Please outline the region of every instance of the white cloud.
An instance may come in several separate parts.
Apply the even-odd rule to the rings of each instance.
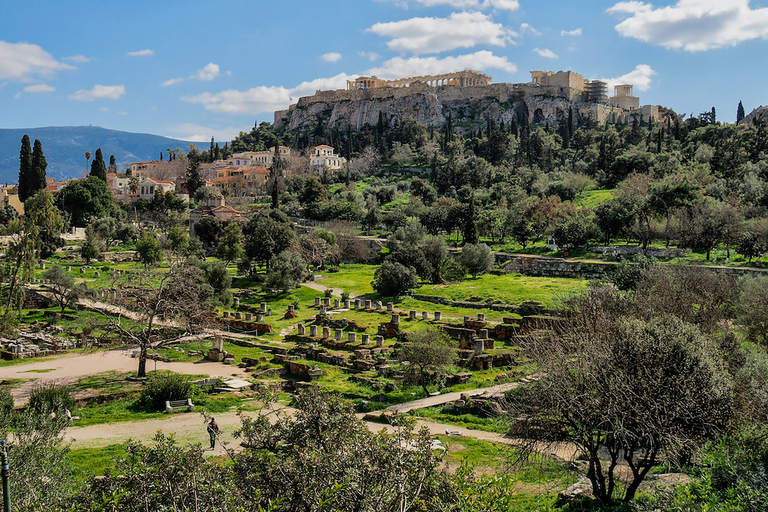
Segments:
[[[149,56],[154,55],[154,51],[150,49],[145,49],[143,50],[127,52],[127,55],[132,57]]]
[[[552,51],[546,48],[545,49],[535,48],[533,51],[542,57],[552,59],[557,59],[559,56]]]
[[[623,37],[631,37],[670,49],[682,49],[690,52],[703,51],[728,46],[734,46],[745,41],[761,38],[768,38],[768,8],[750,9],[749,0],[680,0],[672,6],[656,8],[651,4],[634,0],[617,3],[605,12],[629,16],[614,27]]]
[[[18,93],[13,97],[18,100],[22,95],[22,93],[29,93],[33,94],[38,93],[54,92],[56,90],[55,87],[45,84],[37,84],[25,87],[24,87],[23,91]]]
[[[447,5],[455,8],[464,9],[487,9],[506,10],[513,11],[519,8],[519,0],[486,0],[482,1],[478,0],[413,0],[417,3],[426,7],[431,7],[439,5]],[[409,3],[404,0],[388,0],[394,2],[400,6],[407,8]]]
[[[361,51],[357,54],[364,58],[366,58],[372,62],[376,60],[380,57],[380,55],[374,52],[369,52]]]
[[[493,21],[489,16],[479,12],[452,13],[448,18],[413,18],[396,22],[376,23],[367,30],[391,39],[386,43],[389,49],[400,52],[409,52],[414,54],[437,53],[462,48],[469,48],[479,45],[490,45],[503,47],[518,34]]]
[[[582,36],[582,28],[578,28],[573,30],[568,31],[564,30],[561,30],[560,35],[563,36]]]
[[[30,93],[38,93],[53,92],[56,90],[55,87],[45,84],[38,84],[34,85],[28,86],[23,89],[23,92]]]
[[[542,35],[541,33],[528,23],[522,23],[520,27],[520,30],[521,34],[526,34],[524,33],[529,32],[534,35],[538,36]]]
[[[101,107],[99,110],[104,113],[110,112],[108,111],[111,110],[107,107]]]
[[[210,81],[214,79],[218,76],[220,72],[220,67],[216,64],[211,62],[201,69],[196,72],[191,78],[203,81]]]
[[[184,79],[182,78],[173,78],[175,79],[171,79],[167,80],[161,84],[161,86],[166,87],[170,86],[177,85],[184,81]]]
[[[80,63],[87,63],[92,61],[93,59],[87,57],[83,55],[75,55],[73,56],[66,57],[62,60],[66,60],[71,62]]]
[[[93,89],[89,90],[80,90],[68,97],[70,100],[85,101],[93,101],[96,99],[110,99],[117,100],[125,93],[125,89],[124,85],[115,85],[111,86],[95,85]]]
[[[659,74],[648,65],[642,64],[637,66],[636,66],[634,70],[624,75],[614,78],[600,79],[608,83],[608,92],[609,96],[613,94],[613,87],[617,85],[626,84],[630,84],[634,85],[635,89],[639,91],[647,91],[651,88],[652,76]]]
[[[473,69],[479,71],[484,71],[490,69],[499,69],[512,73],[517,72],[517,66],[505,57],[499,57],[488,51],[479,51],[471,54],[441,58],[433,57],[412,57],[407,59],[399,57],[388,60],[379,67],[367,71],[366,75],[375,75],[383,79],[393,79],[403,77],[440,74],[467,69]]]
[[[56,60],[38,45],[25,43],[10,43],[0,40],[0,80],[9,80],[23,82],[28,82],[38,76],[49,77],[54,76],[57,71],[75,69],[74,67]]]
[[[313,94],[318,90],[346,89],[346,80],[353,79],[352,75],[340,74],[330,78],[322,78],[300,84],[293,88],[287,88],[280,86],[258,86],[246,91],[232,90],[227,90],[217,93],[205,93],[194,96],[181,96],[182,101],[203,105],[206,110],[237,115],[252,115],[286,108],[300,97]]]
[[[334,63],[342,59],[342,55],[339,53],[335,52],[331,52],[322,55],[321,58],[324,62],[333,63]]]
[[[192,142],[205,143],[209,143],[212,136],[217,141],[231,141],[242,131],[242,127],[225,127],[215,128],[193,123],[182,123],[182,124],[170,126],[168,129],[175,138]],[[207,147],[198,146],[198,149],[207,149]]]

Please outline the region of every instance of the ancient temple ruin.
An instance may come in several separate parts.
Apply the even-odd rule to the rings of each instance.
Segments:
[[[400,88],[409,87],[415,84],[425,84],[434,87],[447,86],[445,85],[465,87],[490,85],[492,80],[491,76],[472,70],[465,70],[459,72],[434,75],[417,76],[392,80],[384,80],[374,76],[369,77],[361,76],[354,80],[347,80],[347,90],[369,89],[382,88]]]

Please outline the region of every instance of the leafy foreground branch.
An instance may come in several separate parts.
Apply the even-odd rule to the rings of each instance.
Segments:
[[[13,413],[11,408],[4,407],[3,425],[9,425],[17,445],[13,450],[14,512],[29,512],[38,510],[80,512],[88,511],[135,512],[166,511],[359,511],[363,512],[432,510],[439,511],[478,511],[510,510],[507,501],[499,499],[500,494],[478,482],[466,467],[451,476],[440,468],[442,455],[432,451],[432,439],[426,430],[414,432],[414,421],[407,418],[395,419],[393,434],[372,433],[340,397],[312,389],[296,398],[297,411],[291,416],[267,407],[255,417],[243,418],[241,427],[236,434],[242,441],[243,450],[233,456],[233,463],[224,465],[206,459],[204,450],[198,445],[180,445],[174,437],[159,432],[149,444],[128,441],[124,455],[118,459],[113,470],[78,489],[66,456],[67,448],[60,436],[68,423],[62,413],[52,419],[50,414]],[[40,423],[29,423],[36,417]]]

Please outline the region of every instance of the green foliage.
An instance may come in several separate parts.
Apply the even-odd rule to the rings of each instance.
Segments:
[[[399,263],[389,261],[385,261],[374,273],[374,278],[371,284],[374,290],[382,296],[391,297],[397,297],[418,286],[418,277],[415,270],[411,267],[406,267]]]
[[[166,401],[173,400],[181,400],[189,398],[192,393],[192,384],[182,375],[171,373],[164,374],[155,372],[151,374],[147,380],[139,400],[152,410],[159,411],[164,410]]]
[[[434,329],[419,329],[408,334],[406,342],[402,343],[397,356],[401,362],[407,361],[406,372],[406,381],[421,386],[427,394],[429,394],[428,385],[440,382],[445,378],[441,372],[454,363],[457,356],[450,339],[443,333]]]
[[[295,288],[301,282],[308,278],[310,274],[307,268],[306,262],[300,255],[290,251],[283,251],[270,261],[269,270],[266,276],[263,288],[266,290],[276,290],[286,293]]]
[[[475,279],[479,274],[484,274],[492,268],[495,261],[495,256],[489,247],[483,243],[478,244],[468,244],[463,247],[459,260],[460,262]]]
[[[86,227],[92,219],[111,216],[117,209],[112,195],[109,191],[105,180],[94,176],[90,176],[84,180],[74,180],[67,184],[56,196],[56,203],[60,210],[68,213],[71,217],[71,225],[79,227]]]
[[[140,261],[146,266],[154,265],[158,263],[162,260],[162,250],[158,240],[153,231],[144,231],[139,239],[136,243],[136,250],[139,256]]]
[[[57,248],[63,246],[64,242],[60,237],[64,225],[60,212],[54,205],[54,198],[50,191],[42,190],[25,201],[25,215],[29,231],[35,235],[37,246],[37,250],[41,258],[48,258],[55,252]]]
[[[100,251],[92,232],[93,231],[86,230],[86,239],[81,245],[80,249],[80,253],[81,257],[85,260],[87,264],[93,259],[100,257]]]
[[[26,133],[22,138],[21,142],[20,157],[20,165],[18,183],[18,189],[19,199],[23,202],[34,194],[31,188],[32,176],[31,177],[32,167],[32,149],[29,136]]]
[[[615,268],[612,277],[614,284],[621,290],[635,290],[645,274],[653,269],[658,263],[656,259],[651,257],[646,257],[642,255],[636,255],[633,262],[623,258]]]
[[[37,414],[44,415],[54,411],[57,414],[63,414],[65,409],[74,409],[74,400],[68,387],[55,384],[43,384],[31,390],[27,408]]]
[[[95,153],[93,162],[91,164],[91,168],[89,176],[98,178],[102,180],[106,183],[107,177],[106,166],[101,148],[97,148]]]
[[[28,197],[34,196],[46,188],[46,174],[47,162],[44,155],[41,142],[37,139],[35,139],[32,152],[30,173],[28,183],[28,190],[27,188]]]
[[[4,387],[0,387],[0,424],[8,425],[10,422],[10,417],[13,412],[14,408],[14,401],[12,396],[9,390]],[[0,429],[0,435],[2,432]]]

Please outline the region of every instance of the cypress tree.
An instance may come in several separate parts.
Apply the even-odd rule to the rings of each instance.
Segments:
[[[28,197],[31,197],[35,195],[46,188],[46,174],[47,162],[44,155],[41,142],[37,139],[35,139],[32,153],[30,178],[28,184]]]
[[[189,160],[189,165],[187,171],[187,188],[191,197],[194,198],[196,191],[205,184],[200,172],[200,162],[196,159],[194,160]]]
[[[209,153],[208,158],[209,163],[211,163],[214,161],[215,153],[214,154],[215,146],[214,137],[211,138]]]
[[[90,176],[96,176],[105,181],[105,183],[107,179],[106,172],[106,168],[101,148],[98,148],[95,153],[94,159],[91,166]]]
[[[112,172],[115,173],[117,172],[116,160],[114,155],[110,155],[110,161],[108,169],[108,172]]]
[[[19,199],[23,202],[30,196],[29,189],[30,177],[32,165],[32,150],[29,136],[26,133],[21,140],[20,161],[18,188]]]
[[[737,109],[736,122],[738,123],[745,118],[745,113],[743,105],[741,101],[740,100]]]

